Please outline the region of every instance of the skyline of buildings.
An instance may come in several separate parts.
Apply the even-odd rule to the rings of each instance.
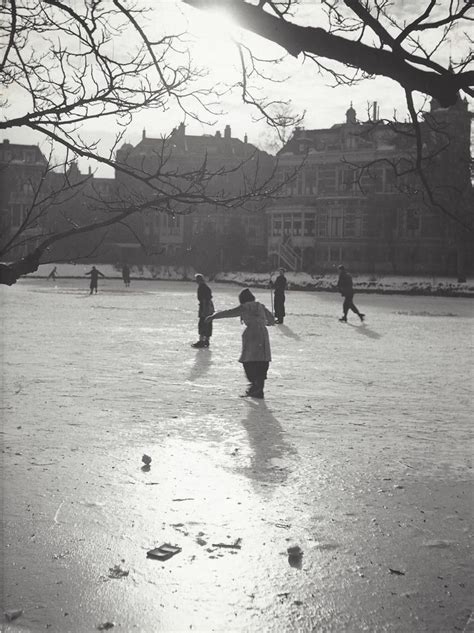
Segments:
[[[419,125],[425,158],[423,165],[430,189],[438,199],[426,204],[414,169],[416,138],[412,124],[380,121],[376,102],[367,121],[360,121],[352,105],[346,110],[346,119],[327,128],[312,129],[297,128],[275,158],[244,139],[232,137],[230,125],[212,135],[189,135],[181,122],[167,138],[148,138],[145,131],[136,146],[126,143],[116,152],[117,166],[150,174],[149,182],[134,182],[124,170],[116,169],[115,178],[97,178],[93,173],[82,174],[75,163],[63,175],[53,171],[47,175],[49,197],[57,190],[57,196],[36,226],[28,227],[31,246],[36,233],[56,231],[95,220],[125,204],[147,204],[159,192],[172,196],[174,190],[196,192],[199,188],[193,181],[196,173],[205,174],[208,193],[215,195],[224,188],[227,196],[238,196],[252,178],[255,187],[262,183],[280,181],[279,197],[270,196],[264,209],[259,204],[235,204],[233,208],[222,208],[210,201],[193,205],[191,194],[186,209],[182,202],[169,209],[161,204],[133,216],[128,222],[97,233],[100,245],[91,259],[111,262],[196,264],[201,269],[262,268],[270,266],[323,273],[342,261],[359,272],[449,274],[463,275],[472,270],[472,239],[449,217],[449,213],[472,223],[472,185],[470,179],[470,124],[472,116],[464,99],[445,110],[434,101]],[[21,227],[39,173],[48,163],[37,146],[18,145],[5,140],[0,145],[0,186],[2,227],[12,233]],[[53,249],[64,260],[71,253],[78,258],[93,240],[83,235],[76,245],[73,237]]]

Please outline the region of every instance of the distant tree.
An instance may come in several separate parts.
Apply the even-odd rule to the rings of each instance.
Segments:
[[[329,78],[333,85],[355,86],[364,80],[374,77],[387,77],[399,85],[405,97],[412,128],[399,133],[408,135],[414,150],[409,164],[401,172],[399,166],[393,165],[397,178],[414,172],[425,203],[453,221],[449,229],[458,252],[458,278],[465,279],[464,267],[465,253],[471,246],[474,227],[473,196],[468,177],[462,181],[458,172],[450,182],[448,173],[442,174],[442,183],[431,175],[433,160],[443,160],[437,155],[446,153],[445,163],[451,163],[457,134],[447,130],[444,123],[425,117],[415,105],[414,92],[433,98],[442,108],[457,106],[463,96],[474,97],[473,45],[468,29],[474,18],[472,0],[428,1],[421,3],[398,3],[387,0],[323,0],[319,3],[301,3],[297,0],[182,0],[186,5],[205,10],[222,9],[242,28],[279,45],[290,55],[314,64],[315,72]],[[242,66],[241,83],[244,101],[251,104],[272,125],[276,125],[275,104],[267,102],[262,84],[267,80],[256,44],[239,44]],[[441,139],[441,145],[435,148],[425,141],[427,126]],[[462,153],[461,173],[469,169],[470,157]],[[252,87],[252,79],[259,83],[259,92]],[[454,171],[460,166],[457,160]]]
[[[225,169],[209,170],[204,156],[201,164],[183,173],[168,164],[172,146],[164,138],[162,155],[152,171],[117,159],[116,152],[134,115],[145,110],[164,111],[176,103],[184,115],[198,120],[213,115],[213,105],[219,97],[217,88],[207,81],[204,73],[192,65],[184,36],[167,33],[156,35],[156,24],[148,19],[148,9],[142,2],[126,3],[121,0],[78,0],[73,3],[60,0],[7,0],[0,4],[0,80],[3,90],[0,130],[28,129],[52,142],[56,155],[65,155],[66,164],[72,159],[85,158],[97,165],[107,166],[135,181],[146,185],[147,194],[138,200],[128,195],[107,200],[97,195],[90,205],[93,217],[70,223],[56,232],[45,222],[48,206],[44,189],[38,191],[31,209],[26,211],[20,229],[0,244],[0,260],[9,261],[20,245],[25,256],[0,266],[0,283],[12,285],[20,275],[34,271],[54,243],[82,234],[100,231],[116,224],[126,227],[131,216],[151,208],[169,213],[183,214],[202,204],[214,204],[231,207],[268,196],[273,189],[269,179],[248,179],[238,194],[227,192],[225,186]],[[97,122],[109,133],[102,138],[92,131]]]
[[[205,10],[214,9],[225,10],[239,26],[279,45],[289,54],[295,57],[301,56],[314,62],[316,71],[331,74],[337,84],[351,84],[371,76],[385,76],[397,82],[408,94],[418,91],[435,98],[444,107],[456,104],[460,90],[474,97],[474,71],[468,69],[473,57],[470,37],[461,29],[472,21],[472,0],[454,0],[447,2],[429,0],[418,7],[412,3],[409,8],[384,0],[323,0],[319,3],[322,11],[310,11],[307,4],[294,0],[259,0],[254,3],[247,0],[182,0],[185,4]],[[461,53],[458,59],[452,58],[448,66],[438,59],[446,53],[444,49],[450,42],[450,37],[466,38],[466,45],[462,47],[457,43]],[[247,48],[248,59],[258,60]],[[339,65],[326,65],[322,58]],[[314,23],[300,24],[298,20],[306,20]]]
[[[472,0],[454,0],[447,2],[428,1],[422,5],[410,4],[409,9],[387,0],[322,0],[311,7],[296,0],[260,0],[253,2],[246,0],[181,0],[186,4],[202,10],[223,9],[240,27],[279,45],[290,55],[314,63],[315,72],[330,78],[334,84],[355,86],[363,80],[376,76],[389,78],[398,83],[404,93],[413,128],[411,136],[417,151],[411,169],[416,172],[429,198],[443,212],[450,216],[449,206],[441,199],[434,200],[428,176],[424,167],[431,154],[424,152],[419,110],[415,107],[413,93],[418,92],[433,98],[443,107],[454,106],[463,95],[474,97],[474,71],[470,68],[474,60],[472,40],[464,28],[473,21]],[[282,109],[281,102],[268,102],[262,89],[267,77],[262,69],[264,63],[256,50],[257,45],[238,44],[241,53],[242,75],[240,81],[244,101],[253,105],[271,125],[277,125]],[[453,216],[465,229],[472,230],[472,219],[463,209]],[[253,79],[259,82],[260,91],[251,88]],[[451,140],[445,135],[445,149]],[[264,60],[271,64],[276,60]],[[456,48],[450,45],[455,40]]]

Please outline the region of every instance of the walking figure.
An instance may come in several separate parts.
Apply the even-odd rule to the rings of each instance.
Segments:
[[[130,286],[130,270],[129,265],[125,263],[122,268],[122,276],[125,286],[128,287]]]
[[[56,265],[51,271],[48,276],[47,278],[48,280],[51,279],[54,281],[56,280],[56,275],[57,269]]]
[[[90,283],[90,294],[92,294],[94,290],[96,294],[97,293],[98,285],[98,280],[99,276],[103,278],[105,278],[105,276],[94,266],[93,265],[91,270],[85,273],[85,275],[90,275],[91,278]]]
[[[352,276],[347,271],[343,265],[338,265],[339,275],[337,287],[344,298],[343,307],[343,316],[338,320],[342,322],[346,322],[349,309],[359,316],[360,320],[364,321],[365,314],[360,312],[353,302],[353,294],[354,296]]]
[[[276,322],[271,312],[262,304],[256,301],[254,296],[249,289],[244,289],[239,295],[239,306],[231,309],[217,312],[207,317],[206,321],[211,322],[216,319],[239,317],[246,326],[242,334],[242,351],[239,360],[243,365],[246,376],[250,384],[244,396],[264,399],[264,386],[271,359],[271,350],[267,325],[272,325]]]
[[[214,306],[212,300],[212,292],[210,288],[206,283],[202,274],[195,274],[195,280],[198,285],[197,293],[197,297],[199,305],[198,312],[198,327],[199,339],[196,343],[192,344],[192,347],[197,348],[208,348],[210,343],[210,338],[212,335],[212,322],[206,321],[206,317],[214,313]]]
[[[274,313],[277,324],[283,324],[285,315],[285,292],[287,288],[287,280],[284,274],[285,270],[280,267],[278,276],[273,284],[274,294]]]

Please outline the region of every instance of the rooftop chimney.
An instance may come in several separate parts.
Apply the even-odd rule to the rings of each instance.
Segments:
[[[244,143],[247,144],[248,142],[248,137],[246,133],[244,136]]]
[[[10,143],[11,142],[7,139],[4,139],[3,142],[4,145],[9,145]]]
[[[183,137],[184,139],[185,133],[185,127],[186,127],[184,123],[183,122],[179,124],[178,131],[179,136]]]
[[[146,131],[144,127],[142,134],[142,139],[145,139],[146,137]]]
[[[217,138],[221,138],[221,133],[220,131],[216,131],[215,136]]]
[[[224,134],[224,138],[230,140],[231,136],[231,129],[230,125],[226,125],[225,127]]]

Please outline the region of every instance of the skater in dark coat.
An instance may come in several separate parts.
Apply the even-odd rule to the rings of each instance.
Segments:
[[[360,312],[353,302],[353,294],[354,296],[352,276],[348,273],[343,265],[338,265],[339,275],[337,287],[344,298],[343,307],[343,315],[339,320],[346,323],[348,311],[351,310],[358,315],[361,321],[364,321],[365,314]]]
[[[122,276],[124,283],[126,287],[129,287],[130,283],[130,269],[128,265],[129,264],[124,264],[122,268]]]
[[[214,312],[214,306],[212,300],[212,292],[209,286],[205,282],[203,275],[199,274],[195,274],[195,280],[198,285],[197,293],[197,297],[199,305],[198,312],[198,327],[199,339],[196,343],[192,344],[192,347],[197,348],[208,348],[210,343],[210,338],[212,335],[212,322],[206,320],[206,318]]]
[[[239,360],[243,365],[247,378],[250,383],[245,395],[251,397],[264,399],[264,385],[271,360],[271,352],[268,331],[266,326],[275,324],[274,318],[270,311],[262,304],[256,301],[254,296],[248,288],[239,293],[239,306],[228,310],[217,312],[207,317],[206,321],[211,322],[216,319],[239,317],[246,327],[242,335],[242,351]]]
[[[92,294],[94,290],[95,292],[96,293],[97,293],[98,285],[98,280],[99,276],[103,278],[105,278],[105,277],[99,270],[98,271],[94,265],[91,270],[85,273],[86,275],[90,275],[91,280],[90,281],[90,294]]]
[[[54,267],[49,274],[47,278],[48,280],[51,279],[54,281],[56,280],[57,268],[55,265]]]
[[[274,313],[277,324],[283,324],[285,315],[285,292],[287,288],[287,280],[284,274],[284,270],[282,267],[279,271],[279,275],[276,279],[273,285],[274,293]]]

